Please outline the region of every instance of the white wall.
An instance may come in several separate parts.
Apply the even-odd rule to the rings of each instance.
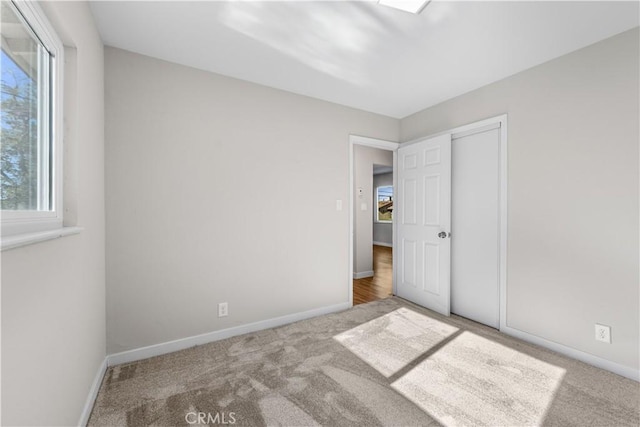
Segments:
[[[401,123],[402,140],[405,141],[508,112],[508,261],[507,322],[509,326],[637,370],[639,342],[638,156],[639,136],[639,33],[637,28],[428,109],[404,119]],[[596,322],[612,326],[612,344],[594,341],[594,326]]]
[[[354,259],[354,277],[359,278],[373,276],[373,210],[375,206],[373,195],[373,165],[393,166],[393,155],[392,151],[358,145],[354,145]],[[363,191],[361,196],[357,193],[360,187]],[[362,209],[363,205],[366,210]]]
[[[393,140],[398,138],[400,121],[107,47],[105,55],[106,69],[107,283],[107,352],[112,353],[321,307],[348,302],[349,219],[347,205],[349,173],[348,156],[349,133]],[[229,302],[229,317],[217,318],[217,303]],[[337,199],[343,200],[345,209],[336,212]]]
[[[73,425],[77,424],[91,385],[105,356],[104,172],[103,47],[87,4],[83,2],[44,2],[42,6],[66,46],[76,47],[66,49],[65,110],[65,212],[67,225],[77,224],[85,230],[80,234],[2,252],[2,425]]]
[[[392,223],[383,223],[375,221],[375,212],[372,213],[374,219],[373,226],[373,242],[383,243],[388,245],[392,245],[393,239],[393,227]],[[388,173],[384,174],[373,175],[373,189],[372,193],[374,202],[373,201],[374,208],[377,208],[376,189],[381,186],[393,186],[393,173]]]

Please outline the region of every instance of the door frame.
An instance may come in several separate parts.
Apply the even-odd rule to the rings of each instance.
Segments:
[[[416,143],[438,136],[445,134],[452,134],[452,145],[456,134],[471,132],[487,127],[498,124],[500,128],[499,155],[499,190],[499,225],[498,229],[499,261],[498,275],[499,279],[499,331],[508,327],[507,322],[506,301],[507,303],[507,265],[508,201],[508,153],[507,149],[508,145],[508,113],[497,116],[475,122],[423,137],[418,138],[399,144],[403,146]],[[394,154],[394,196],[395,194],[395,172],[396,160]],[[395,291],[396,276],[397,272],[394,267],[394,293]],[[394,246],[394,266],[396,265],[396,251]],[[395,220],[394,222],[394,245],[395,247]]]
[[[394,197],[396,197],[397,151],[400,145],[399,143],[386,140],[378,139],[356,135],[349,135],[349,204],[349,254],[348,277],[348,296],[349,306],[353,307],[353,301],[354,245],[354,217],[355,209],[354,202],[355,196],[354,187],[355,183],[354,174],[354,147],[357,145],[380,149],[393,152],[393,185]],[[393,289],[395,295],[396,250],[395,252],[396,240],[396,221],[394,216],[392,219],[392,252],[393,256],[392,267]]]

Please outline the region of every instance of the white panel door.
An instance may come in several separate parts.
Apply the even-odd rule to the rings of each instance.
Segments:
[[[451,188],[451,135],[447,134],[399,148],[398,153],[398,205],[395,213],[397,220],[397,246],[399,250],[397,273],[397,295],[445,315],[450,315],[450,262]]]

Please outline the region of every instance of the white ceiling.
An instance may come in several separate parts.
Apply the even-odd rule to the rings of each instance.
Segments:
[[[321,1],[258,2],[230,1],[189,2],[147,1],[139,2],[107,1],[90,3],[104,44],[205,70],[369,111],[400,118],[639,25],[639,3],[602,1],[578,2],[467,2],[433,1],[417,16],[368,1]]]

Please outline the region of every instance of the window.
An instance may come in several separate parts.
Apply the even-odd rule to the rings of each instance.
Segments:
[[[0,57],[1,83],[0,90],[0,204],[2,212],[2,227],[3,247],[6,236],[47,231],[62,228],[62,205],[61,136],[62,45],[38,5],[33,2],[16,2],[2,0],[0,6],[1,30]]]
[[[377,208],[376,213],[376,220],[379,222],[392,222],[393,204],[393,186],[381,186],[376,189]]]

